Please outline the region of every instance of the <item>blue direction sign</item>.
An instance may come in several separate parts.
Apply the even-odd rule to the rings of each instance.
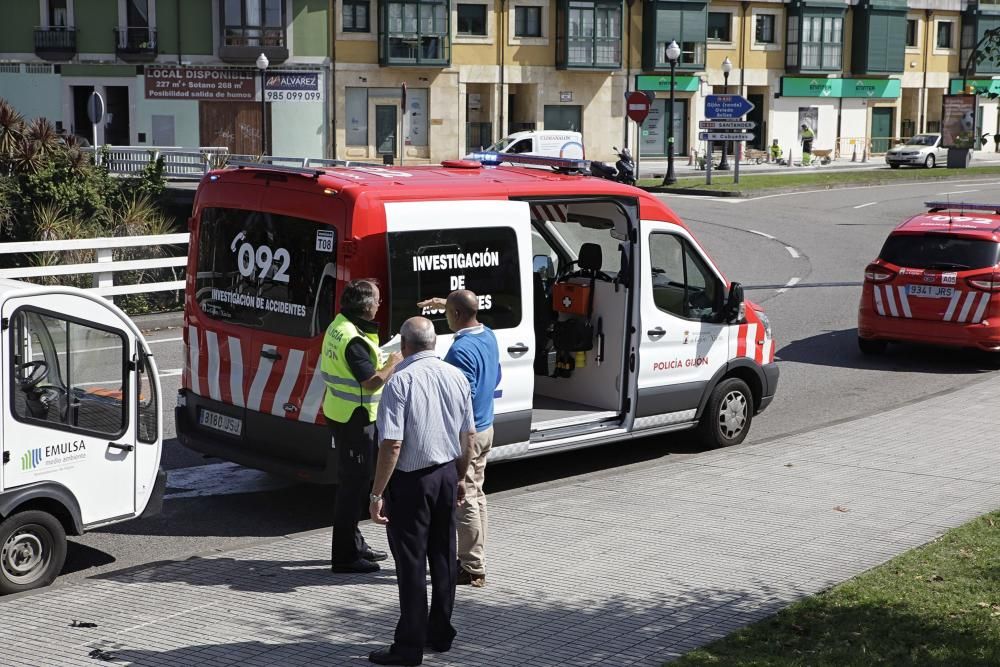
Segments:
[[[707,95],[705,98],[705,117],[709,119],[729,119],[740,118],[755,108],[755,105],[751,103],[744,97],[737,95]]]

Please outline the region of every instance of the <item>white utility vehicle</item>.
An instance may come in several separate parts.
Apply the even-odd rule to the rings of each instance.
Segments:
[[[469,154],[466,158],[494,165],[500,164],[500,160],[492,152],[510,155],[533,155],[557,158],[582,159],[586,158],[582,134],[574,131],[552,130],[532,130],[513,133],[487,148],[483,150]]]
[[[49,585],[61,571],[67,552],[66,534],[78,535],[93,528],[159,512],[167,478],[160,467],[162,428],[159,379],[150,349],[136,325],[110,301],[82,290],[66,287],[46,287],[0,278],[0,385],[2,461],[0,468],[0,594],[20,592]]]

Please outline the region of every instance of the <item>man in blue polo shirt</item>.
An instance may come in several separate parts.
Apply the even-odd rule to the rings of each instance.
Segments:
[[[498,343],[493,331],[478,321],[479,298],[472,291],[463,289],[452,292],[446,300],[436,298],[417,304],[422,307],[444,308],[449,327],[456,335],[444,360],[462,371],[471,385],[476,434],[473,438],[470,460],[465,479],[466,497],[457,514],[458,554],[460,565],[457,584],[485,587],[486,579],[484,548],[487,531],[487,502],[483,487],[487,458],[493,442],[494,396],[501,378]]]

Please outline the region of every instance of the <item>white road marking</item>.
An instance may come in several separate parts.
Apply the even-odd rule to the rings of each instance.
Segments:
[[[855,209],[859,209],[874,205],[878,203],[879,202],[871,202],[860,205],[852,207]]]
[[[977,188],[976,190],[966,190],[946,192],[937,193],[937,196],[944,195],[962,194],[969,193],[980,192]]]
[[[777,290],[776,293],[780,294],[785,292],[800,282],[801,278],[797,277],[792,277],[785,285],[785,286]]]
[[[775,237],[769,234],[760,231],[754,230],[746,230],[748,231],[753,234],[755,234],[775,241]]]
[[[147,343],[152,344],[164,343],[171,342],[178,342],[183,340],[183,337],[171,337],[173,338],[155,339],[147,339]]]
[[[837,191],[884,188],[926,185],[935,185],[940,183],[940,181],[913,181],[915,182],[868,185],[845,187],[836,187]],[[740,201],[754,201],[772,198],[829,192],[834,191],[833,187],[820,189],[802,191],[778,193],[753,197]],[[999,186],[1000,182],[985,182],[977,180],[969,182],[952,182],[956,185],[974,184],[988,186]]]
[[[788,251],[792,258],[798,258],[801,256],[800,254],[794,247],[785,245],[785,249]]]
[[[255,493],[280,489],[291,486],[294,482],[255,469],[247,468],[231,462],[220,463],[168,470],[167,487],[173,491],[165,494],[164,500],[198,497]]]

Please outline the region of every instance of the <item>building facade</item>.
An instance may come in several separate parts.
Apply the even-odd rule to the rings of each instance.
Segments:
[[[816,133],[815,149],[836,149],[842,156],[883,151],[898,138],[940,129],[943,94],[960,91],[966,62],[969,84],[982,92],[1000,90],[1000,65],[969,57],[976,42],[1000,23],[1000,4],[970,0],[369,0],[0,0],[0,94],[28,117],[46,116],[68,131],[93,139],[85,102],[94,89],[105,97],[108,114],[96,133],[100,143],[160,146],[226,146],[236,153],[259,153],[266,135],[271,155],[433,163],[463,155],[523,129],[562,129],[582,131],[589,158],[610,159],[613,145],[637,146],[644,158],[666,155],[671,81],[665,47],[673,40],[682,48],[673,82],[675,151],[680,157],[706,148],[697,138],[706,95],[726,91],[744,95],[756,106],[747,118],[757,123],[752,148],[764,149],[773,139],[796,152],[803,122]],[[641,128],[625,118],[625,95],[638,89],[652,96],[652,111]],[[1000,133],[997,103],[982,95],[976,135]],[[263,79],[255,63],[262,52],[269,61]],[[721,67],[727,57],[733,68],[727,80]]]
[[[266,121],[269,154],[321,156],[330,152],[329,91],[329,2],[325,0],[0,0],[0,95],[28,118],[44,116],[66,131],[94,142],[94,129],[87,116],[87,100],[95,90],[104,97],[107,114],[95,132],[100,144],[163,146],[228,146],[233,153],[259,154],[265,137],[261,130]],[[256,63],[262,52],[269,61],[262,75]],[[261,92],[266,89],[267,102],[261,103]]]

